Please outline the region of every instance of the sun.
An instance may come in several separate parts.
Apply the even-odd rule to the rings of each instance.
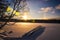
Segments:
[[[21,17],[22,20],[30,20],[31,17],[28,12],[24,12]]]
[[[27,20],[28,18],[28,16],[27,15],[24,15],[23,14],[22,19]]]

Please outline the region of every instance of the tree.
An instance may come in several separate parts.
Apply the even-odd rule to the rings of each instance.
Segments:
[[[7,8],[9,5],[9,4],[6,0],[2,1],[4,0],[0,0],[0,19],[2,19],[6,17],[5,13]],[[0,30],[4,25],[8,24],[5,22],[0,22]]]
[[[19,9],[19,7],[17,7],[21,4],[19,3],[23,0],[10,0],[13,2],[9,3],[8,1],[4,0],[0,0],[0,19],[6,19],[7,16],[8,20],[5,22],[0,22],[0,29],[2,29],[8,22],[9,24],[9,20],[12,20],[10,19],[16,15],[13,13],[14,11]],[[9,14],[11,15],[6,15],[5,13],[8,6],[10,6],[10,4],[14,4],[12,5],[13,7],[13,11]]]
[[[7,17],[8,20],[4,22],[2,22],[0,21],[0,33],[2,30],[2,34],[1,32],[0,35],[3,35],[1,36],[0,37],[4,37],[5,36],[6,38],[7,34],[9,34],[13,32],[11,31],[8,33],[7,32],[3,30],[3,27],[8,24],[10,24],[10,22],[8,22],[12,19],[11,18],[15,16],[15,15],[14,11],[19,9],[19,7],[17,7],[21,4],[19,3],[23,0],[11,0],[11,3],[6,0],[0,0],[0,20],[2,20],[6,19]],[[10,16],[7,11],[7,9],[12,3],[13,5],[12,4],[13,8],[13,9],[11,13],[10,12]],[[6,11],[7,13],[8,15],[6,15]]]
[[[2,29],[6,25],[11,23],[9,22],[11,20],[11,18],[15,16],[15,13],[14,13],[15,9],[17,12],[21,12],[19,11],[21,8],[24,8],[25,5],[23,5],[23,7],[22,6],[20,6],[20,3],[23,1],[24,2],[25,0],[11,0],[11,3],[9,3],[8,1],[5,1],[5,0],[0,0],[0,5],[1,7],[0,7],[0,10],[2,10],[2,11],[0,11],[2,13],[0,15],[0,19],[3,20],[7,18],[8,20],[4,22],[2,22],[0,21],[0,29]],[[8,7],[10,6],[11,4],[14,4],[12,5],[13,6],[13,9],[12,12],[10,13],[10,15],[6,15],[6,13],[5,12],[9,13],[6,11]],[[8,36],[6,34],[6,31],[5,31],[0,34]],[[12,31],[9,32],[9,33],[12,33]],[[4,3],[4,2],[6,2]],[[1,9],[1,8],[3,8]],[[6,4],[5,4],[6,3]]]

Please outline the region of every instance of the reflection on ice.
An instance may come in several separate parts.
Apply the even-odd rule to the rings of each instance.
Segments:
[[[37,26],[37,27],[24,34],[22,37],[14,38],[16,37],[3,37],[4,40],[36,40],[36,38],[44,32],[45,27],[39,26]]]
[[[52,38],[55,40],[55,39],[59,39],[60,35],[59,37],[60,33],[60,24],[47,23],[17,23],[11,26],[7,26],[2,29],[6,31],[7,32],[12,31],[14,32],[10,34],[7,36],[14,38],[12,37],[16,38],[20,37],[21,39],[22,35],[25,35],[23,34],[28,33],[35,28],[39,26],[42,27],[40,26],[45,27],[45,29],[43,33],[41,33],[43,34],[39,36],[37,40],[41,40],[39,39],[44,40],[45,39],[50,40],[51,39],[52,40]],[[54,37],[57,36],[56,38]],[[32,32],[32,34],[33,34],[33,33]],[[27,36],[26,35],[26,37],[27,37]]]

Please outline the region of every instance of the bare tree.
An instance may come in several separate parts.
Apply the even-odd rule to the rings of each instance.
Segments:
[[[9,1],[4,0],[0,0],[0,26],[0,30],[3,30],[3,26],[4,28],[6,24],[7,26],[8,22],[10,25],[10,22],[8,21],[12,20],[10,19],[16,15],[13,13],[16,9],[18,11],[20,3],[22,0],[11,0],[11,3],[7,2]],[[7,7],[11,5],[12,4],[13,4],[12,7],[13,5],[13,10],[10,15],[5,15],[5,12],[7,12],[6,9],[7,11]],[[5,30],[4,32],[0,33],[1,36],[0,37],[7,37],[8,35],[9,34],[13,32],[11,31],[7,33]],[[6,19],[7,18],[9,19],[4,22],[1,21],[1,20],[5,21],[3,20]]]
[[[19,12],[20,9],[23,8],[24,8],[25,5],[24,4],[22,8],[22,6],[20,6],[20,3],[23,1],[24,3],[25,0],[11,0],[11,3],[9,3],[9,2],[4,0],[0,0],[0,8],[1,8],[3,9],[0,9],[1,10],[3,11],[0,11],[1,12],[0,17],[0,19],[4,21],[5,18],[6,20],[6,17],[9,19],[4,22],[1,22],[0,20],[0,29],[4,29],[2,28],[6,26],[4,25],[6,25],[11,22],[9,22],[15,15],[14,10],[15,12],[15,10]],[[5,12],[8,12],[6,10],[8,6],[12,5],[10,4],[14,4],[11,6],[13,6],[13,10],[10,15],[5,15]],[[11,31],[8,33],[5,31],[1,33],[0,33],[2,36],[3,38],[5,36],[6,38],[7,34],[9,34],[13,32]],[[4,3],[5,1],[6,3],[7,4]],[[2,4],[3,4],[3,5],[2,6]],[[2,7],[3,7],[4,8],[2,8]]]
[[[0,22],[0,29],[1,29],[10,21],[12,17],[14,17],[15,14],[13,13],[16,9],[18,11],[20,3],[22,0],[10,0],[13,2],[9,3],[7,2],[9,1],[1,0],[0,1],[0,19],[2,19],[2,20],[6,18],[7,16],[8,20],[5,22]],[[13,4],[13,10],[10,15],[5,15],[5,14],[7,7],[11,4]],[[4,2],[5,2],[5,3],[4,4]]]

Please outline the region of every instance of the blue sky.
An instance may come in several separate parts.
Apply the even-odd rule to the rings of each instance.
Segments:
[[[29,7],[31,11],[31,13],[34,18],[60,18],[60,0],[28,0]],[[47,12],[44,12],[46,10]],[[44,9],[42,10],[42,9]],[[58,7],[59,7],[59,8]],[[58,8],[58,9],[57,8]]]
[[[41,19],[48,18],[48,19],[52,18],[56,18],[60,19],[60,0],[27,0],[27,3],[30,10],[30,14],[33,18],[37,18]],[[7,0],[9,1],[11,0]]]

